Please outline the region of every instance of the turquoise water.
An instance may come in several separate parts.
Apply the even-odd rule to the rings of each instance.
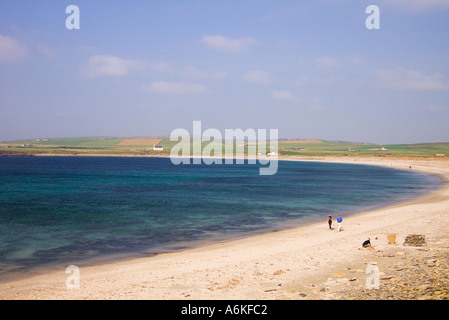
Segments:
[[[50,265],[79,264],[88,259],[120,255],[139,256],[191,247],[203,242],[213,242],[260,232],[296,226],[305,222],[323,220],[325,228],[327,214],[348,214],[412,198],[439,187],[440,181],[435,177],[414,172],[362,165],[280,161],[278,173],[272,176],[260,176],[257,165],[173,165],[169,159],[155,158],[84,157],[0,157],[0,277],[13,272],[23,273],[33,269]]]

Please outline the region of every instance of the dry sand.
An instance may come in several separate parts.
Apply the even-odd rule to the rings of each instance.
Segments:
[[[444,183],[441,189],[415,200],[369,212],[343,217],[343,229],[340,233],[335,230],[329,231],[325,213],[322,223],[315,223],[283,231],[278,231],[189,250],[110,264],[80,268],[80,289],[67,290],[66,280],[69,275],[65,273],[65,269],[12,282],[0,284],[0,299],[162,299],[166,300],[191,299],[256,299],[291,299],[326,298],[320,295],[317,284],[322,283],[342,270],[357,269],[364,271],[369,263],[377,261],[380,271],[387,266],[375,253],[383,250],[404,251],[403,241],[408,234],[423,234],[429,242],[448,243],[449,193],[449,162],[442,160],[414,160],[333,158],[324,158],[319,161],[343,162],[389,166],[400,169],[421,171],[438,175]],[[372,249],[363,249],[361,243],[371,237]],[[389,244],[386,235],[397,234],[396,244]],[[359,281],[364,281],[365,272],[359,274]]]

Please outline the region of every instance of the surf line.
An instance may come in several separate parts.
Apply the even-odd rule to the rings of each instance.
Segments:
[[[217,129],[211,128],[202,131],[202,125],[201,121],[193,121],[193,135],[191,136],[188,130],[181,128],[176,129],[171,132],[170,141],[179,142],[171,148],[170,159],[172,163],[176,165],[183,164],[204,164],[208,165],[217,164],[234,164],[234,159],[236,164],[245,164],[245,148],[247,156],[248,164],[260,164],[259,175],[273,175],[277,173],[278,167],[278,129],[269,129],[269,140],[267,140],[267,129],[247,129],[244,131],[241,129],[225,129],[224,134],[224,139],[221,131]],[[203,142],[209,143],[203,147]],[[223,153],[223,142],[224,144],[224,156]]]

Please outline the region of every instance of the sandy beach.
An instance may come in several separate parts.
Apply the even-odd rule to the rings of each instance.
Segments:
[[[268,299],[345,299],[344,289],[352,285],[363,286],[370,275],[365,272],[369,265],[376,265],[381,273],[380,290],[391,278],[383,277],[391,267],[404,264],[407,258],[414,258],[422,254],[446,254],[449,250],[449,230],[447,223],[449,216],[449,161],[443,159],[421,160],[378,158],[345,158],[324,158],[313,161],[341,162],[387,166],[400,169],[418,171],[438,175],[443,182],[442,188],[418,199],[384,208],[345,217],[343,212],[342,232],[338,232],[334,221],[335,230],[329,231],[327,223],[327,214],[323,212],[323,222],[310,224],[291,229],[253,236],[248,238],[172,253],[108,264],[80,268],[79,289],[67,290],[66,281],[69,276],[65,269],[16,281],[0,284],[0,299],[161,299],[168,300],[191,299],[204,299],[208,300],[223,299],[261,300]],[[424,235],[427,243],[422,247],[404,246],[405,237],[412,234]],[[390,244],[386,238],[391,234],[396,234],[396,244]],[[371,248],[362,248],[362,242],[371,238]]]

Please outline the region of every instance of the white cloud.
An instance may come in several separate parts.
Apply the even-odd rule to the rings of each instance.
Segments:
[[[317,63],[319,67],[324,68],[338,67],[340,65],[338,61],[336,59],[328,57],[322,57],[317,59]]]
[[[120,76],[124,76],[128,75],[131,70],[135,70],[142,69],[146,67],[146,63],[141,61],[133,60],[128,60],[116,57],[105,55],[97,55],[91,57],[85,65],[81,71],[82,75],[92,78],[97,77]]]
[[[274,81],[273,77],[271,73],[259,70],[254,70],[246,73],[241,77],[242,80],[247,83],[258,84],[269,84],[273,82]]]
[[[219,51],[228,52],[241,52],[245,51],[249,49],[251,45],[255,44],[257,41],[253,38],[248,37],[239,39],[232,39],[219,35],[207,35],[202,38],[202,42],[211,48],[215,49]]]
[[[290,92],[289,91],[281,90],[271,91],[271,96],[275,99],[290,102],[296,102],[300,100]]]
[[[438,106],[432,105],[428,105],[421,108],[422,109],[427,111],[436,112],[441,112],[445,111],[445,108]]]
[[[173,94],[179,95],[182,94],[202,94],[207,92],[206,88],[201,84],[189,82],[175,82],[157,81],[152,83],[144,89],[146,89],[154,93]]]
[[[150,65],[150,68],[155,71],[162,73],[171,74],[175,73],[175,69],[166,63],[164,62],[158,62]]]
[[[227,78],[228,74],[227,72],[222,72],[218,71],[218,72],[206,70],[200,70],[192,66],[186,66],[181,70],[180,74],[185,77],[188,78],[192,79],[211,80],[222,80],[226,78]]]
[[[17,40],[11,37],[5,36],[0,35],[0,63],[13,63],[18,62],[27,57],[28,51],[26,47]]]
[[[294,83],[295,86],[300,87],[310,85],[315,85],[326,86],[341,83],[345,80],[345,78],[340,76],[317,77],[310,77],[304,76],[299,78],[299,80]]]
[[[430,75],[425,75],[417,71],[398,68],[399,69],[386,69],[378,70],[375,74],[376,77],[380,86],[387,88],[399,90],[431,90],[429,91],[445,90],[449,89],[449,82],[444,75],[437,73]]]
[[[325,105],[323,100],[318,98],[313,98],[310,103],[310,108],[314,110],[327,110],[327,109],[326,105]]]
[[[382,5],[392,6],[406,10],[419,11],[423,11],[432,9],[445,8],[449,8],[449,0],[382,0]]]
[[[222,80],[228,78],[228,72],[205,70],[201,70],[193,66],[187,65],[181,68],[174,67],[164,62],[159,62],[157,63],[153,63],[149,65],[150,69],[160,73],[174,75],[183,78],[187,79],[200,80]]]
[[[48,46],[42,44],[37,47],[38,52],[39,52],[43,55],[48,58],[52,58],[56,56],[56,52]]]

